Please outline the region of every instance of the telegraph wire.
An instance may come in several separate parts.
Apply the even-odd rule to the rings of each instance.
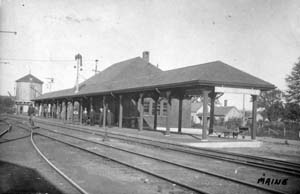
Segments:
[[[26,59],[10,58],[0,58],[0,61],[16,61],[31,62],[67,62],[71,63],[72,61],[74,64],[75,60],[63,59]],[[93,62],[96,60],[84,60],[85,62],[89,62],[93,61]]]

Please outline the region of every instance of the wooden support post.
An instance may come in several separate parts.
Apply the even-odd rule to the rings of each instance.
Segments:
[[[59,105],[59,101],[57,99],[56,104],[56,119],[59,119],[59,107],[58,109]]]
[[[256,139],[257,121],[256,123],[257,111],[257,95],[252,95],[252,120],[251,135],[251,139],[254,140]]]
[[[159,98],[159,94],[157,94],[152,97],[152,98],[154,101],[154,105],[153,103],[154,109],[154,118],[153,129],[156,130],[157,130],[157,107]]]
[[[49,105],[49,118],[52,118],[52,102],[50,102]]]
[[[60,104],[60,111],[59,115],[60,113],[59,117],[62,121],[62,117],[63,105],[63,101],[61,101]]]
[[[90,112],[91,110],[92,108],[93,110],[93,99],[94,98],[90,97]]]
[[[68,100],[66,100],[65,105],[65,119],[67,122],[68,118]]]
[[[54,107],[55,103],[53,101],[51,104],[51,116],[53,120],[54,118],[54,109],[55,111]]]
[[[153,126],[154,130],[157,130],[157,110],[158,100],[157,98],[154,102],[154,125]]]
[[[139,97],[138,106],[140,108],[139,113],[140,111],[139,122],[139,131],[143,130],[143,122],[144,106],[144,102],[143,93],[140,93]]]
[[[70,113],[71,119],[71,123],[73,123],[73,109],[74,105],[74,101],[72,98],[70,105],[70,111],[71,115]]]
[[[106,99],[104,95],[103,98],[103,127],[105,131],[105,135],[104,136],[103,141],[108,141],[108,133],[106,125],[106,119],[107,115],[106,112],[107,108]]]
[[[208,108],[208,97],[209,91],[205,90],[203,92],[204,101],[203,104],[203,122],[202,137],[202,141],[207,141],[207,128],[208,128],[207,124]]]
[[[53,102],[50,102],[50,118],[54,119],[53,118]]]
[[[41,105],[41,117],[44,117],[44,103],[41,103],[40,107]]]
[[[106,98],[107,97],[103,96],[103,127],[105,130],[106,124],[106,109],[107,111],[106,107],[107,109],[106,104]]]
[[[213,133],[214,123],[214,109],[215,105],[214,107],[215,102],[216,94],[214,90],[213,88],[213,90],[210,94],[211,101],[210,110],[210,119],[209,130],[209,134],[212,134]]]
[[[178,122],[178,132],[181,133],[182,131],[182,107],[183,99],[183,95],[180,95],[179,98],[179,107]]]
[[[61,109],[60,108],[60,103],[58,99],[57,101],[57,119],[60,119],[60,113]]]
[[[83,115],[83,98],[80,98],[80,103],[79,101],[80,105],[79,110],[80,121],[80,125],[82,125]]]
[[[49,105],[50,105],[50,113],[49,117],[52,118],[53,118],[53,103],[51,101]]]
[[[38,116],[40,116],[40,109],[41,111],[40,106],[41,106],[39,102],[38,107]]]
[[[166,123],[166,131],[165,135],[168,135],[166,136],[170,135],[170,121],[171,105],[171,91],[167,91],[166,94],[167,104],[167,108]]]
[[[119,95],[119,128],[122,128],[123,114],[123,108],[122,95]]]
[[[53,118],[53,111],[54,109],[53,102],[50,102],[50,118],[54,119]]]

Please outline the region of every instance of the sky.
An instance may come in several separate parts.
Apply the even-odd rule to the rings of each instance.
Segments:
[[[83,70],[80,76],[80,82],[94,75],[95,59],[99,60],[97,69],[102,70],[115,63],[141,55],[143,51],[150,51],[150,62],[163,70],[171,69],[220,60],[230,65],[271,83],[282,90],[286,90],[285,77],[290,73],[293,66],[300,56],[300,0],[233,0],[229,1],[219,0],[103,0],[42,0],[0,0],[0,31],[16,31],[17,35],[10,33],[0,33],[0,95],[14,94],[15,81],[30,72],[45,83],[43,92],[49,92],[50,90],[48,78],[54,78],[54,82],[51,87],[51,91],[74,87],[76,75],[74,67],[76,63],[75,56],[79,52],[83,57]],[[242,95],[225,94],[220,101],[227,99],[230,106],[242,107]],[[246,95],[246,109],[251,109],[250,96]]]

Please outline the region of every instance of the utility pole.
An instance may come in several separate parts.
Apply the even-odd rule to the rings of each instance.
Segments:
[[[245,108],[245,95],[243,92],[243,121],[242,125],[245,126],[246,125],[246,121]]]
[[[80,54],[76,54],[78,55],[75,55],[75,59],[77,62],[77,66],[75,66],[73,67],[77,70],[76,81],[75,87],[76,87],[75,93],[78,93],[79,91],[79,67],[81,72],[82,70],[82,56]]]
[[[95,76],[98,72],[101,72],[97,70],[98,65],[98,61],[100,60],[96,59],[95,62],[95,69],[91,70],[95,72]]]

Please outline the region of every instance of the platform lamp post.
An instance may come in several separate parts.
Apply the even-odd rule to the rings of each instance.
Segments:
[[[78,55],[75,55],[75,60],[77,61],[77,65],[73,67],[77,70],[76,81],[76,85],[75,83],[76,90],[75,88],[75,93],[78,93],[79,91],[79,71],[82,71],[82,56],[80,54],[76,54]]]

